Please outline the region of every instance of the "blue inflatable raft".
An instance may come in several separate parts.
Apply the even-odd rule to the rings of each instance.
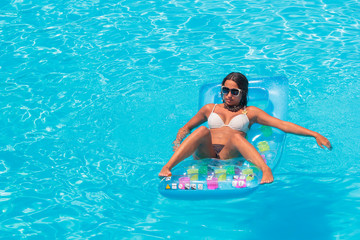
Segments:
[[[195,160],[187,160],[183,161],[172,169],[172,176],[161,180],[159,186],[159,191],[163,196],[171,198],[192,200],[197,199],[222,198],[237,198],[253,191],[259,186],[262,175],[261,171],[254,165],[241,158],[226,160],[211,159]],[[256,106],[273,116],[282,120],[286,120],[288,100],[288,80],[284,77],[268,77],[266,78],[250,79],[249,83],[248,106]],[[248,141],[254,145],[260,153],[264,160],[271,169],[275,168],[281,155],[286,135],[285,133],[275,128],[264,126],[257,124],[253,124],[247,135]],[[199,108],[210,103],[222,103],[220,92],[220,84],[206,84],[200,89],[199,104]]]

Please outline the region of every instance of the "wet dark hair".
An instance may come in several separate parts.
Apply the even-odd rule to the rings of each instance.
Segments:
[[[231,80],[235,82],[237,84],[238,88],[242,90],[241,95],[242,95],[239,104],[239,106],[242,108],[247,106],[248,85],[248,79],[242,74],[238,72],[232,72],[226,76],[223,80],[221,85],[223,86],[224,84],[227,80]]]

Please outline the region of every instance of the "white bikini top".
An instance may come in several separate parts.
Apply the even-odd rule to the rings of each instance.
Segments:
[[[245,110],[244,113],[234,116],[230,121],[229,124],[226,125],[222,119],[218,114],[214,112],[214,110],[217,104],[215,104],[213,109],[211,113],[208,118],[208,124],[210,129],[215,128],[220,128],[226,126],[231,128],[235,130],[241,131],[246,133],[249,129],[248,127],[249,125],[249,120],[246,114]]]

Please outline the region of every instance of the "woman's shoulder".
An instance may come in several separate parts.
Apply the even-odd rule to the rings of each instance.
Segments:
[[[247,106],[246,109],[248,111],[256,111],[261,110],[257,107],[253,106]]]
[[[263,112],[260,108],[253,106],[247,106],[246,108],[246,112],[252,116],[255,116],[262,112]]]
[[[211,104],[207,104],[202,107],[199,111],[200,112],[205,113],[203,114],[209,115],[215,108],[215,106],[220,106],[223,104],[219,104],[209,103]]]
[[[204,105],[203,108],[210,108],[211,109],[215,107],[215,105],[218,106],[222,105],[220,104],[211,103]]]
[[[213,103],[209,103],[211,104],[207,104],[202,107],[201,110],[206,111],[204,112],[212,111],[212,110],[215,106],[215,104]]]

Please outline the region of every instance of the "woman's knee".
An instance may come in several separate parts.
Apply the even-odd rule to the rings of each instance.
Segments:
[[[210,131],[207,127],[203,126],[200,126],[200,127],[195,130],[197,131],[194,131],[194,135],[195,134],[201,137],[210,136]]]
[[[230,139],[233,144],[235,143],[240,144],[238,143],[242,144],[240,143],[246,143],[247,141],[244,136],[240,133],[236,133],[232,135],[231,138],[232,139]]]

